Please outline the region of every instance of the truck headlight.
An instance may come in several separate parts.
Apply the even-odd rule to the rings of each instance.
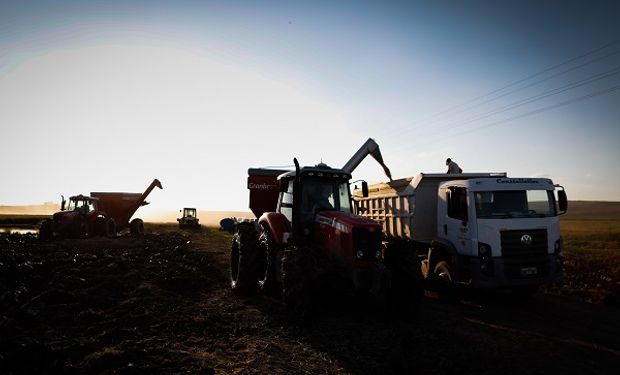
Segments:
[[[364,256],[364,254],[362,250],[358,250],[356,253],[356,257],[359,259],[362,259]]]

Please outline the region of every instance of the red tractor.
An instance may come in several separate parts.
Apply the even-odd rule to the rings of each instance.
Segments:
[[[337,280],[339,289],[345,284],[357,294],[369,295],[377,301],[385,302],[390,310],[398,312],[404,319],[416,316],[422,295],[422,288],[418,261],[414,253],[397,252],[382,248],[382,227],[372,220],[353,214],[350,187],[351,172],[369,152],[379,161],[389,176],[389,171],[384,165],[377,146],[369,150],[368,143],[356,155],[357,162],[345,164],[346,169],[334,169],[322,163],[313,167],[300,167],[295,158],[295,171],[263,169],[249,169],[248,188],[250,192],[250,207],[258,220],[239,222],[232,241],[230,275],[232,289],[240,294],[251,294],[261,291],[281,295],[286,305],[302,306],[309,301],[307,297],[337,287],[331,284]],[[363,181],[362,186],[367,188],[367,184]]]
[[[148,204],[145,199],[155,187],[162,189],[160,181],[155,179],[143,193],[105,192],[91,192],[90,196],[80,195],[70,196],[68,206],[63,196],[61,204],[61,211],[54,213],[51,219],[43,220],[39,230],[39,238],[47,240],[57,237],[84,238],[96,235],[107,236],[115,236],[118,232],[128,228],[132,235],[140,235],[144,233],[144,225],[142,220],[138,218],[129,221],[138,208]]]
[[[105,212],[101,212],[94,207],[98,199],[90,196],[78,195],[69,197],[68,206],[63,196],[61,204],[61,211],[55,213],[51,219],[44,220],[39,230],[39,237],[43,239],[48,239],[55,237],[85,238],[94,235],[112,236],[116,234],[116,225],[114,219],[107,216]]]

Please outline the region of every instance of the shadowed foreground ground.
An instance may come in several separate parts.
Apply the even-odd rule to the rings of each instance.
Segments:
[[[620,309],[600,304],[583,303],[573,297],[541,293],[531,300],[514,301],[505,295],[468,295],[457,304],[442,303],[429,294],[425,299],[420,319],[412,324],[388,323],[362,305],[341,301],[327,301],[311,316],[301,319],[287,315],[278,300],[262,296],[245,299],[234,296],[227,288],[227,266],[230,235],[210,229],[193,232],[178,232],[171,226],[150,226],[145,238],[70,240],[42,243],[30,236],[0,236],[0,373],[190,373],[243,374],[458,374],[616,373],[620,362]]]

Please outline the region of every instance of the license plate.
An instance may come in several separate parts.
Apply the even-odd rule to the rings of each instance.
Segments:
[[[529,276],[536,275],[537,273],[537,268],[535,267],[524,267],[526,268],[521,268],[520,271],[521,276]]]

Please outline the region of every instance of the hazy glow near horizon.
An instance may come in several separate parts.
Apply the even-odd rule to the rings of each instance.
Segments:
[[[369,136],[376,139],[395,178],[445,170],[444,159],[452,156],[466,171],[507,172],[512,176],[547,176],[566,187],[571,200],[618,200],[620,91],[616,91],[530,115],[522,115],[620,84],[617,73],[534,104],[493,114],[497,110],[564,85],[618,68],[618,54],[525,89],[518,94],[443,116],[442,111],[619,38],[616,4],[586,8],[599,18],[597,22],[585,20],[568,31],[560,26],[577,20],[579,8],[545,19],[546,6],[525,2],[505,11],[493,4],[476,2],[464,12],[439,2],[435,4],[388,2],[384,4],[311,2],[285,5],[268,1],[259,6],[251,2],[152,4],[113,1],[88,5],[62,1],[0,5],[0,160],[5,161],[0,188],[0,205],[42,203],[66,195],[96,191],[143,191],[155,177],[161,180],[165,190],[152,192],[146,213],[192,206],[205,210],[247,210],[246,171],[251,167],[291,165],[294,156],[307,165],[321,161],[340,168]],[[374,182],[386,179],[374,161],[368,158],[353,175]],[[531,26],[510,11],[532,15]],[[600,53],[620,51],[619,43]]]

